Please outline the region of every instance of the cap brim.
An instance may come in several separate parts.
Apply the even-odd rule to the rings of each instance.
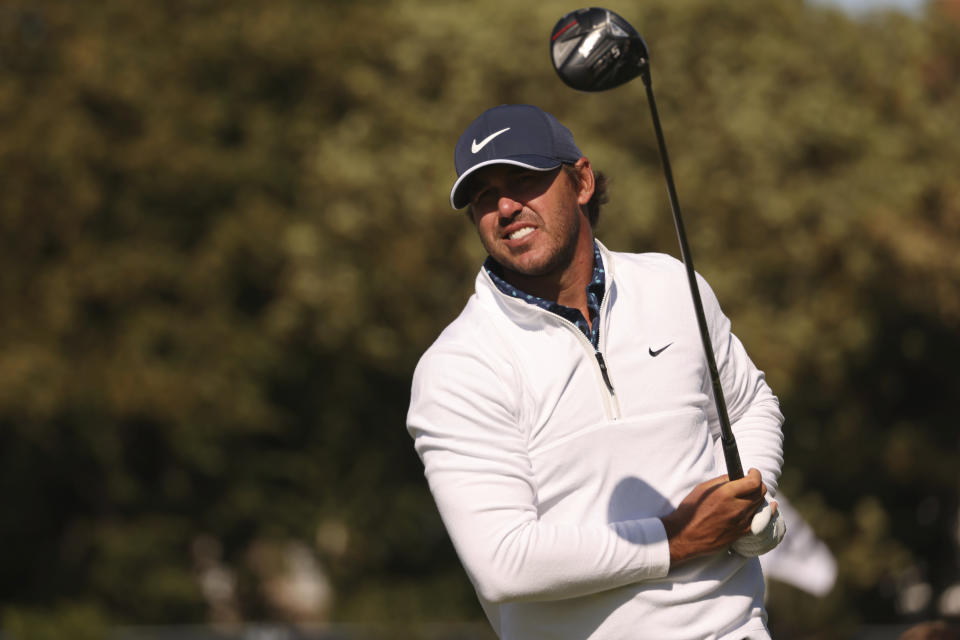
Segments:
[[[458,210],[466,207],[469,203],[465,189],[466,181],[474,172],[487,166],[502,164],[512,165],[539,171],[546,171],[554,169],[560,166],[562,162],[554,158],[549,158],[541,156],[526,155],[509,158],[498,158],[479,163],[471,167],[459,176],[451,190],[450,197],[450,202],[453,209]]]

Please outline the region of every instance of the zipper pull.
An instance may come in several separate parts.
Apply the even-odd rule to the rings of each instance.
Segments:
[[[596,351],[595,355],[600,368],[603,379],[611,395],[615,395],[614,389],[609,379],[606,365],[602,355],[600,351]]]

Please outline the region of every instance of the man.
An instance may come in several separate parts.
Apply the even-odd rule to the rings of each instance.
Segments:
[[[592,229],[605,196],[604,181],[575,145],[572,134],[552,116],[531,105],[505,105],[485,111],[463,133],[454,151],[458,178],[450,194],[454,209],[466,207],[489,256],[476,278],[476,294],[423,356],[414,375],[408,425],[440,514],[491,623],[502,640],[583,639],[768,638],[763,607],[763,577],[756,555],[777,545],[783,527],[751,533],[751,521],[777,483],[782,462],[782,418],[777,401],[736,338],[705,281],[700,285],[726,399],[747,477],[730,482],[726,478],[710,381],[682,264],[666,255],[612,253],[594,239]]]

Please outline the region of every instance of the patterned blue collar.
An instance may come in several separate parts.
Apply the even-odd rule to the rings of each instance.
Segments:
[[[593,322],[592,329],[579,310],[562,305],[522,291],[505,281],[501,275],[503,267],[489,256],[483,266],[499,290],[505,294],[549,311],[575,324],[591,342],[595,349],[599,349],[599,328],[600,322]],[[598,245],[594,241],[594,267],[591,281],[586,290],[587,296],[587,305],[591,318],[595,319],[599,317],[599,312],[605,289],[605,272],[602,259]]]

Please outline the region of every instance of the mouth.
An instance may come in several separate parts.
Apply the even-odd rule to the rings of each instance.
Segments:
[[[535,231],[534,227],[525,226],[513,231],[506,235],[506,238],[510,240],[520,240],[526,237]]]

